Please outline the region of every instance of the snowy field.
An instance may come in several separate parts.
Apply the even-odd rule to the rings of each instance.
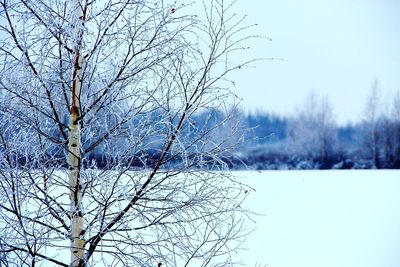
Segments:
[[[400,267],[400,171],[379,170],[353,171],[274,171],[252,172],[237,172],[237,175],[256,190],[249,198],[245,204],[246,208],[264,215],[255,217],[257,228],[248,238],[244,245],[248,250],[238,253],[237,257],[247,266],[290,267]]]
[[[247,239],[243,245],[246,249],[233,254],[233,260],[242,262],[243,266],[254,267],[400,267],[400,170],[353,170],[347,171],[336,171],[242,171],[234,172],[235,176],[255,189],[242,207],[250,210],[261,215],[252,215],[255,222],[256,228]],[[63,260],[68,263],[69,253],[55,251],[47,251],[47,255],[61,254]],[[109,266],[101,264],[95,266]]]

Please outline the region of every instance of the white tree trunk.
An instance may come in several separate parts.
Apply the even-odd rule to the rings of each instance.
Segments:
[[[83,63],[81,54],[83,30],[82,30],[85,18],[85,11],[79,0],[75,0],[75,13],[76,19],[75,26],[76,28],[74,42],[75,40],[75,59],[73,69],[71,95],[72,100],[71,105],[69,121],[69,152],[68,156],[69,168],[70,171],[69,176],[71,211],[71,266],[84,266],[84,248],[85,242],[83,237],[84,229],[84,224],[81,201],[82,193],[82,188],[80,179],[81,163],[81,144],[80,111],[80,98],[82,86],[83,74]]]
[[[81,209],[81,192],[80,169],[81,160],[80,149],[81,146],[79,120],[79,110],[76,106],[72,106],[71,109],[70,119],[69,150],[69,165],[70,169],[69,178],[70,192],[72,225],[71,226],[71,258],[72,266],[79,266],[79,262],[83,260],[84,248],[84,241],[82,237],[83,229],[83,215]]]

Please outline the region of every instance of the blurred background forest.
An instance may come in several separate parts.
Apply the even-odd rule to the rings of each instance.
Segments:
[[[400,92],[386,102],[382,98],[377,81],[372,87],[361,118],[358,122],[338,123],[335,117],[334,108],[328,99],[313,92],[309,93],[293,114],[284,116],[264,111],[248,112],[237,105],[222,107],[207,107],[192,116],[183,129],[183,135],[186,141],[195,140],[201,133],[208,134],[213,131],[211,140],[207,139],[205,146],[219,146],[218,149],[226,149],[226,156],[217,159],[212,153],[204,155],[193,153],[191,157],[202,157],[200,162],[212,169],[227,167],[238,170],[245,169],[268,170],[313,169],[400,169]],[[126,144],[121,140],[117,140],[110,145],[99,145],[96,149],[86,148],[89,152],[82,162],[89,167],[104,168],[113,161],[133,169],[145,169],[154,165],[162,150],[164,137],[169,130],[160,125],[157,134],[142,140],[144,146],[127,157],[119,153]],[[45,161],[47,165],[58,166],[62,161],[64,152],[54,147],[47,148]],[[177,168],[183,164],[184,155],[172,155],[168,160],[168,166]],[[160,109],[144,116],[156,126],[164,115]],[[1,133],[2,139],[18,133],[18,126],[14,120],[15,125],[6,128],[13,130]],[[19,163],[29,161],[31,155],[14,154]],[[138,115],[130,124],[140,123],[144,119]],[[104,117],[104,123],[112,124],[113,118]],[[90,138],[83,141],[84,147],[90,143]],[[98,130],[97,135],[105,134]],[[186,149],[195,151],[196,147]]]

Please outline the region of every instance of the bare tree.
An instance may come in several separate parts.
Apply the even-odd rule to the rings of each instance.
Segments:
[[[333,109],[328,99],[317,96],[314,92],[311,92],[306,99],[303,105],[289,124],[288,128],[289,150],[296,154],[308,157],[309,158],[318,160],[320,163],[325,164],[333,151],[337,136],[335,122],[333,113]]]
[[[229,254],[242,239],[245,214],[240,206],[249,189],[227,172],[222,156],[230,152],[236,143],[212,138],[215,131],[232,115],[227,111],[219,123],[194,124],[190,117],[205,109],[235,110],[231,106],[233,96],[228,89],[228,74],[249,62],[232,62],[228,59],[247,48],[242,45],[249,38],[242,32],[247,28],[240,26],[244,19],[231,12],[232,4],[219,0],[203,3],[200,9],[176,1],[88,0],[61,1],[45,0],[1,0],[0,21],[0,90],[1,104],[0,153],[0,264],[7,266],[148,266],[228,266],[234,263]],[[237,136],[236,125],[231,124],[231,136]],[[201,10],[203,15],[190,15]]]
[[[388,105],[389,109],[382,120],[384,121],[384,125],[383,134],[384,142],[383,147],[385,159],[386,167],[393,168],[398,168],[400,165],[400,93],[398,90],[393,98],[391,105]]]
[[[369,151],[370,158],[375,168],[380,168],[379,149],[380,149],[379,144],[381,136],[379,130],[379,120],[382,114],[381,111],[381,99],[379,86],[378,81],[374,81],[373,85],[372,85],[370,93],[367,99],[365,110],[365,115],[366,135],[364,139],[367,147]]]
[[[400,167],[400,91],[397,91],[393,101],[393,106],[392,113],[394,128],[394,142],[393,140],[394,146],[394,152],[393,150],[394,158],[394,166],[398,168]]]

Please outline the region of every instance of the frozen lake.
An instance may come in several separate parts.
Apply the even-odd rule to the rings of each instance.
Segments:
[[[264,216],[254,216],[256,223],[257,229],[250,235],[244,245],[249,250],[237,253],[237,257],[247,266],[290,267],[400,267],[400,170],[352,171],[274,171],[252,172],[236,172],[240,177],[256,190],[245,202],[245,207]]]

